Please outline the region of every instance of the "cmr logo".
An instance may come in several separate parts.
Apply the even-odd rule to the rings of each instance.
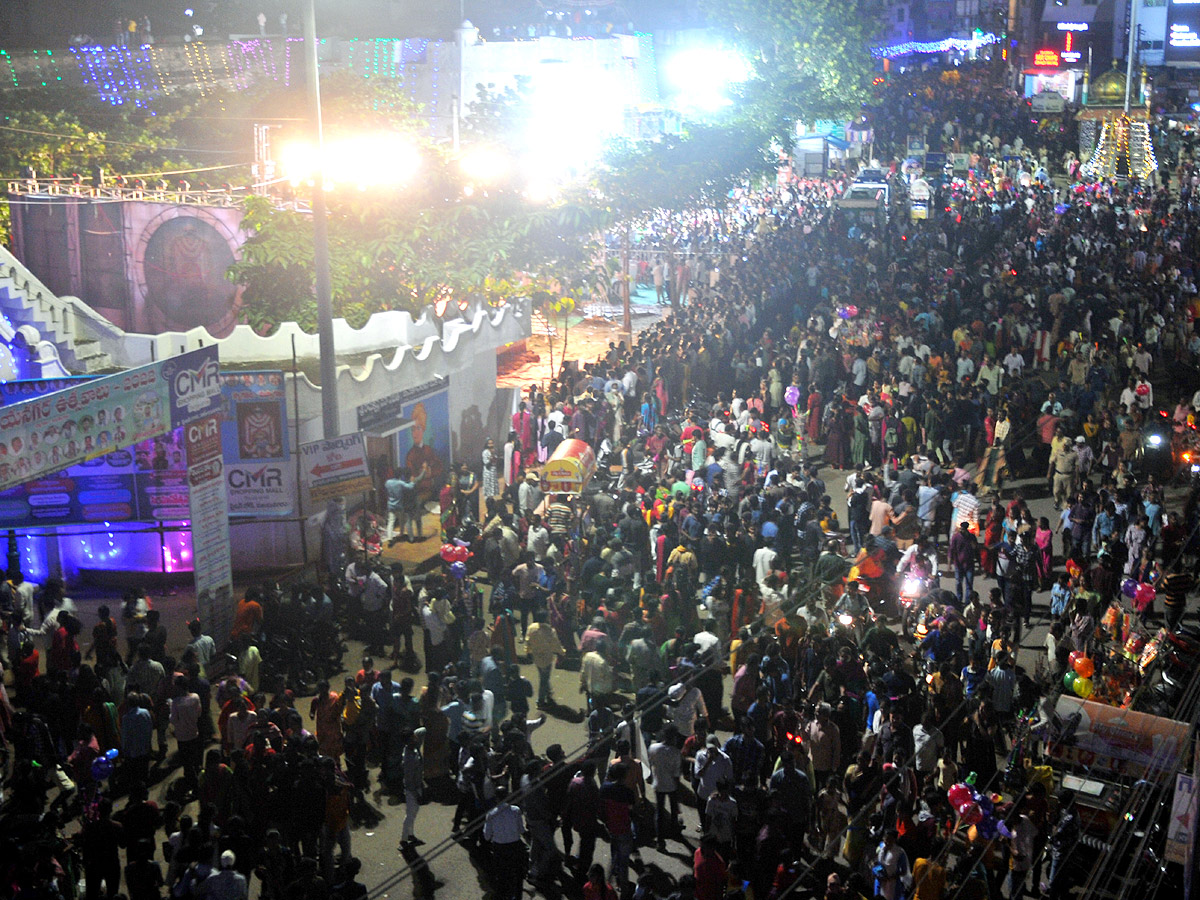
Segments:
[[[219,432],[219,424],[215,418],[209,418],[202,421],[189,425],[187,429],[187,439],[189,444],[197,444],[209,439],[215,438]]]
[[[283,487],[283,474],[282,469],[276,466],[265,466],[255,470],[240,468],[233,468],[228,471],[227,478],[230,487],[237,490],[258,489],[278,489]]]
[[[220,378],[219,363],[212,358],[204,362],[198,370],[184,369],[174,375],[173,385],[175,393],[180,403],[189,403],[216,395],[220,392]]]

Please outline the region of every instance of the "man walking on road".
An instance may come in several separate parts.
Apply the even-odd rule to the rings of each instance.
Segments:
[[[955,572],[955,592],[962,609],[972,594],[975,571],[979,558],[979,544],[975,535],[971,533],[968,522],[962,521],[950,541],[948,555]]]

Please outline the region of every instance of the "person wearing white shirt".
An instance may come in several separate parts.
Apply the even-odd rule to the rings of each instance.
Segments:
[[[1008,372],[1009,378],[1019,378],[1025,364],[1024,356],[1015,349],[1011,349],[1004,359],[1004,365]]]
[[[861,388],[865,387],[867,376],[867,367],[866,360],[861,357],[856,357],[852,364],[851,371],[853,382],[856,387]]]
[[[782,609],[785,597],[777,588],[777,580],[768,576],[768,581],[760,585],[763,623],[768,627],[774,627],[777,623],[785,618]]]
[[[743,411],[746,407],[744,399],[735,391],[732,398],[730,406],[730,413],[732,418],[737,421]]]
[[[975,382],[976,386],[984,384],[988,394],[994,397],[998,394],[1003,380],[1003,371],[1000,366],[985,357],[984,361],[978,372]]]
[[[734,773],[731,758],[721,749],[719,737],[711,733],[707,739],[706,746],[695,755],[695,791],[698,801],[698,812],[704,809],[710,797],[716,793],[717,785],[723,781],[732,782]],[[702,830],[706,830],[706,815],[700,815]]]
[[[650,744],[647,755],[654,787],[657,812],[657,843],[660,850],[665,849],[665,836],[676,831],[675,824],[679,819],[679,789],[682,770],[681,738],[674,726],[668,725],[664,731],[663,739]],[[668,800],[670,804],[670,819],[666,816]]]
[[[671,721],[683,737],[690,737],[694,732],[696,720],[700,718],[707,720],[708,712],[702,695],[699,689],[694,686],[689,687],[682,684],[674,684],[668,692],[668,699],[671,710]]]
[[[752,562],[758,584],[762,586],[774,568],[776,552],[771,546],[764,546],[759,548],[754,552]]]
[[[702,655],[720,646],[720,638],[709,630],[712,626],[712,620],[710,619],[704,624],[704,629],[696,633],[693,637],[693,641]]]
[[[638,377],[636,373],[633,369],[629,369],[622,378],[622,383],[625,396],[629,397],[636,396]]]
[[[774,457],[774,448],[772,442],[766,434],[760,434],[751,443],[751,450],[755,458],[756,464],[760,472],[765,472],[771,468],[771,464]]]

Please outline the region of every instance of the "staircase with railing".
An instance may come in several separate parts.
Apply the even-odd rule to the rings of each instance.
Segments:
[[[116,366],[97,340],[89,338],[80,328],[81,320],[103,319],[75,297],[60,297],[54,294],[6,249],[0,246],[0,312],[16,327],[31,326],[39,333],[41,340],[53,346],[65,367],[75,374],[88,374],[113,370]]]

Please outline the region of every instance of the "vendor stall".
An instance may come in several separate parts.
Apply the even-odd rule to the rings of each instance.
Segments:
[[[597,465],[596,455],[592,447],[582,440],[569,439],[561,442],[542,468],[541,477],[548,493],[581,493],[595,472]]]

